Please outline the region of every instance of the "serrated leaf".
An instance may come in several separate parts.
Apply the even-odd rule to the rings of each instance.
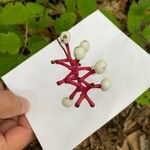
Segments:
[[[17,25],[0,25],[0,33],[5,33],[5,34],[9,32],[13,32],[17,34],[20,38],[23,44],[24,37],[21,31],[19,26]]]
[[[7,33],[9,34],[0,33],[0,52],[4,52],[2,53],[7,52],[11,54],[15,54],[18,53],[19,50],[21,46],[21,41],[19,37],[16,33],[10,32]]]
[[[26,9],[23,4],[19,3],[18,1],[17,3],[13,4],[12,3],[8,4],[1,10],[0,17],[0,25],[11,25],[18,24],[22,24],[27,21],[27,14]]]
[[[65,31],[69,29],[74,25],[76,21],[76,17],[74,13],[68,12],[62,15],[61,16],[61,17],[56,20],[55,23],[55,29],[56,33],[60,34],[62,31]]]
[[[36,52],[48,44],[49,43],[45,41],[42,37],[38,36],[33,36],[29,39],[28,43],[28,47],[30,51],[32,54]]]
[[[93,12],[97,9],[96,1],[94,0],[77,0],[77,6],[79,10],[81,16],[84,17],[85,17]]]
[[[76,0],[65,0],[65,4],[67,8],[67,11],[70,12],[75,12],[75,9],[77,2]]]
[[[143,33],[144,38],[150,42],[150,25],[148,26],[144,29],[142,35]]]
[[[101,12],[110,20],[118,27],[120,28],[121,26],[120,22],[118,20],[112,12],[106,9],[102,9]]]
[[[150,21],[150,16],[147,12],[147,11],[150,7],[150,1],[144,1],[137,3],[133,3],[130,8],[128,15],[127,25],[128,29],[131,33],[134,33],[140,30],[141,29],[141,25],[145,23],[145,24]]]
[[[150,103],[150,89],[148,90],[141,95],[136,101],[139,105],[149,105]]]
[[[26,57],[18,54],[16,55],[11,55],[7,53],[0,53],[0,78],[2,76],[15,67],[19,64],[24,60],[26,59]]]
[[[44,7],[41,5],[37,3],[28,2],[26,5],[27,12],[28,16],[28,18],[31,18],[43,16],[44,11]]]

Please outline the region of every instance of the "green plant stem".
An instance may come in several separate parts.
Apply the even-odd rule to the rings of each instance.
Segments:
[[[28,22],[26,22],[25,31],[25,32],[24,45],[22,50],[21,53],[22,55],[27,47],[28,37]]]

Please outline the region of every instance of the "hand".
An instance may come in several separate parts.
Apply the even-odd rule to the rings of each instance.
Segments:
[[[0,150],[21,150],[33,140],[34,136],[34,135],[30,126],[24,114],[28,111],[29,107],[29,103],[25,98],[17,96],[11,92],[7,90],[6,91],[0,82]]]

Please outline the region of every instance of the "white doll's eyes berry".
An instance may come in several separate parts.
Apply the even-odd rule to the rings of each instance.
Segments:
[[[64,44],[66,44],[70,42],[71,38],[71,36],[69,32],[67,31],[63,31],[65,32],[62,32],[59,38],[59,41]]]
[[[75,48],[74,51],[74,57],[79,60],[83,59],[85,57],[86,53],[85,49],[79,46]]]
[[[101,83],[101,87],[102,91],[108,91],[110,89],[111,85],[111,80],[107,78],[106,78],[102,80]]]
[[[104,60],[100,60],[95,64],[94,69],[97,74],[101,74],[105,72],[107,68],[107,64]]]
[[[73,105],[73,100],[69,99],[68,97],[64,97],[62,100],[62,102],[63,106],[68,107],[74,106]]]
[[[62,79],[56,82],[57,85],[59,86],[63,84],[67,84],[75,87],[68,97],[64,97],[62,100],[62,105],[65,107],[71,107],[73,104],[75,107],[79,107],[83,100],[86,100],[89,104],[92,107],[96,106],[90,97],[89,92],[92,89],[100,89],[103,91],[107,91],[111,87],[111,83],[110,79],[103,79],[100,84],[96,84],[87,80],[87,78],[97,73],[97,74],[101,74],[104,73],[107,68],[107,65],[105,61],[104,60],[100,60],[92,67],[86,66],[82,66],[80,60],[84,59],[86,55],[89,50],[90,46],[89,42],[85,40],[82,41],[79,46],[75,47],[73,51],[74,55],[74,58],[72,55],[72,51],[70,48],[69,42],[71,38],[71,36],[69,32],[68,31],[62,32],[59,38],[58,40],[57,38],[58,43],[62,49],[65,55],[65,58],[58,59],[54,60],[51,61],[51,64],[56,64],[60,65],[64,67],[69,71],[67,75]],[[77,97],[78,96],[79,95],[74,105],[73,99]]]
[[[90,45],[88,41],[85,40],[80,43],[80,48],[81,46],[84,50],[85,49],[86,52],[88,52],[90,47]]]

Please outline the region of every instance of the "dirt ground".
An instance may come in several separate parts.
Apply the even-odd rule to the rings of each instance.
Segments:
[[[94,133],[73,150],[150,150],[150,106],[138,106],[133,103],[129,106],[122,112],[104,126],[100,129],[98,130]],[[123,24],[126,23],[127,15],[132,0],[97,0],[99,8],[100,7],[106,7],[116,14],[116,16],[121,20]],[[36,140],[25,149],[26,150],[41,150],[40,144],[39,144],[37,140]],[[126,31],[124,24],[122,29],[125,33]]]

